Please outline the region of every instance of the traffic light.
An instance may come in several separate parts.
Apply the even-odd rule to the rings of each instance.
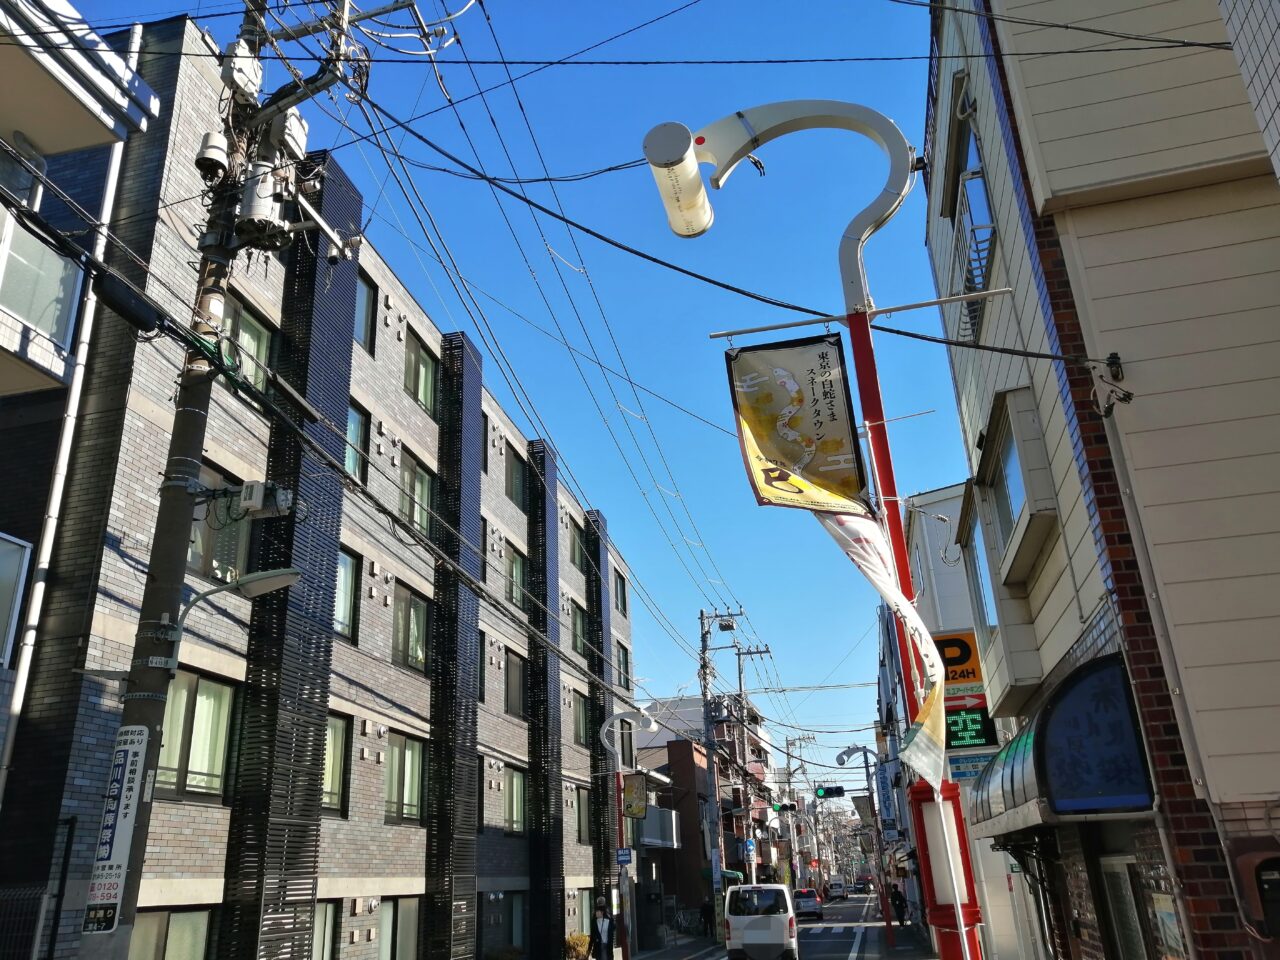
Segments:
[[[815,796],[819,799],[825,799],[845,796],[845,786],[818,786],[815,790]]]
[[[794,803],[782,803],[776,802],[772,804],[772,809],[774,813],[789,812],[795,812],[798,806]]]

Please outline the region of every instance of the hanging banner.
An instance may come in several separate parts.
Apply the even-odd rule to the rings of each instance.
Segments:
[[[926,696],[915,721],[905,735],[900,757],[937,790],[946,776],[945,756],[945,709],[943,701],[943,675],[941,661],[932,638],[914,606],[898,588],[889,544],[879,524],[866,515],[816,513],[817,518],[882,597],[903,624],[922,662]],[[904,675],[910,676],[909,665],[904,665]]]
[[[850,798],[854,809],[863,825],[868,827],[872,825],[875,819],[872,811],[873,807],[870,795],[855,795]]]
[[[628,818],[637,819],[645,819],[647,815],[647,781],[644,773],[624,775],[623,800],[623,815]]]
[[[866,513],[862,498],[865,479],[840,337],[829,335],[734,349],[725,352],[740,444],[751,485],[759,504],[843,513]]]

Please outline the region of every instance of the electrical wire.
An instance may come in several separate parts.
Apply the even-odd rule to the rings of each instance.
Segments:
[[[936,0],[890,0],[890,2],[902,5],[961,14],[983,18],[992,21],[1046,28],[1052,28],[1125,40],[1151,42],[1173,47],[1187,47],[1220,50],[1231,50],[1231,44],[1219,41],[1208,42],[1187,40],[1166,36],[1131,33],[1081,25],[991,12],[978,9],[936,2]]]

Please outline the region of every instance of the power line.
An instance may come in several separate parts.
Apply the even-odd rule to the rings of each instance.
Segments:
[[[1081,25],[991,12],[974,8],[963,7],[927,0],[889,0],[897,4],[980,17],[988,20],[1014,24],[1057,29],[1135,41],[1147,41],[1173,47],[1188,47],[1221,50],[1231,50],[1231,44],[1221,41],[1203,42],[1157,35],[1140,34]]]

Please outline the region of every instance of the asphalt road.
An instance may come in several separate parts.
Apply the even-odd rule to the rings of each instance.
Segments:
[[[880,922],[879,912],[873,896],[851,895],[848,900],[824,904],[824,920],[803,919],[798,921],[798,933],[800,960],[858,960],[869,932],[867,928]]]

